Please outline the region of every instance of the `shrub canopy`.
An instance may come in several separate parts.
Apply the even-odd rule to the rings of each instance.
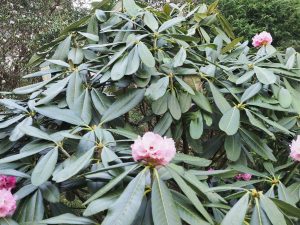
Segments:
[[[124,0],[122,4],[96,3],[90,16],[83,18],[63,31],[60,37],[44,47],[30,61],[43,69],[27,75],[23,78],[41,78],[40,82],[13,90],[14,94],[25,100],[1,99],[0,103],[7,108],[1,115],[0,130],[0,174],[11,175],[19,178],[15,195],[18,200],[17,211],[12,218],[0,219],[0,223],[39,224],[112,224],[128,225],[135,224],[178,225],[184,221],[189,224],[207,224],[240,225],[244,223],[284,225],[296,223],[300,215],[298,206],[300,186],[297,165],[289,159],[288,145],[298,130],[300,109],[299,101],[300,55],[290,47],[285,53],[277,51],[271,44],[258,49],[248,48],[248,41],[241,43],[241,38],[235,38],[226,19],[216,10],[217,2],[210,5],[165,5],[162,11],[139,5],[131,0]],[[147,130],[175,139],[178,153],[169,165],[157,167],[133,161],[130,146],[135,139]],[[252,174],[252,180],[238,181],[244,174]]]

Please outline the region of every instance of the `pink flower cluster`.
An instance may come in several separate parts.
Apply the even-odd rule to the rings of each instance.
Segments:
[[[298,135],[296,140],[293,140],[290,146],[291,153],[290,151],[290,157],[294,159],[296,161],[300,161],[300,135]]]
[[[264,31],[259,34],[257,34],[253,37],[252,42],[253,40],[252,45],[255,47],[259,47],[268,45],[272,43],[273,39],[270,33],[269,33],[265,31]]]
[[[5,189],[10,190],[14,188],[15,188],[16,182],[16,178],[12,176],[6,176],[0,175],[0,189]]]
[[[252,176],[251,174],[245,173],[243,174],[239,174],[234,177],[238,180],[242,180],[247,181],[251,180]]]
[[[166,165],[172,160],[176,153],[175,143],[174,143],[173,139],[164,137],[162,137],[159,135],[152,132],[147,132],[141,137],[139,136],[131,146],[133,159],[136,161],[141,161],[144,163],[153,165],[157,166],[162,165]]]
[[[16,178],[14,177],[0,175],[0,218],[3,218],[8,216],[12,216],[16,209],[16,200],[14,196],[12,195],[11,190],[15,187],[16,183]]]

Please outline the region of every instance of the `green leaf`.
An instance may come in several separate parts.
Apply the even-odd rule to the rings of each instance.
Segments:
[[[91,149],[86,152],[86,153],[81,156],[77,158],[69,164],[64,168],[56,173],[53,174],[53,180],[57,182],[58,183],[62,182],[70,178],[75,175],[80,171],[86,167],[89,163],[94,153],[94,148]]]
[[[98,42],[99,40],[99,36],[94,34],[82,32],[79,31],[78,33],[87,38],[93,41],[94,41]],[[99,15],[99,10],[96,10],[96,16]],[[76,62],[75,64],[77,64]],[[73,62],[74,64],[74,61]]]
[[[67,63],[61,60],[60,60],[48,59],[50,60],[46,60],[49,62],[56,65],[63,67],[70,68],[70,65]]]
[[[109,210],[107,215],[102,224],[103,225],[112,225],[110,224],[119,225],[131,225],[134,220],[136,215],[139,210],[143,198],[146,182],[146,175],[147,167],[135,177],[128,185],[124,191],[118,199],[112,206]]]
[[[270,131],[268,129],[260,120],[256,119],[248,109],[245,109],[246,113],[247,116],[250,122],[253,126],[255,126],[264,131],[269,135],[272,137],[275,137],[275,135]]]
[[[160,135],[164,135],[171,125],[173,120],[171,114],[167,112],[167,113],[164,114],[164,115],[159,121],[154,128],[153,132],[160,134]]]
[[[151,84],[149,88],[147,88],[145,95],[150,97],[154,100],[156,100],[160,98],[164,95],[165,95],[167,88],[169,84],[169,79],[168,77],[165,77],[161,78],[157,81],[156,82]]]
[[[202,136],[204,127],[203,123],[203,119],[202,115],[200,111],[198,111],[192,114],[195,115],[195,119],[194,117],[190,122],[189,130],[190,134],[190,136],[194,139],[198,139]]]
[[[86,224],[90,225],[91,224],[98,224],[93,221],[87,218],[75,216],[75,215],[69,213],[65,213],[67,214],[64,214],[54,217],[40,221],[37,223],[46,224],[76,224],[81,225]]]
[[[192,98],[190,94],[186,92],[185,93],[179,92],[178,95],[179,98],[178,99],[180,105],[181,111],[182,113],[186,113],[190,108],[192,104]]]
[[[254,73],[255,73],[254,70],[249,70],[251,71],[248,71],[243,75],[237,79],[235,83],[237,84],[241,84],[247,81],[252,77],[253,77]]]
[[[240,38],[237,38],[233,40],[223,48],[222,47],[221,53],[222,51],[222,54],[226,53],[236,48],[238,43],[240,43],[241,40],[242,42],[243,37],[238,37]]]
[[[269,219],[272,223],[274,225],[287,225],[283,214],[282,214],[273,201],[263,195],[261,195],[259,200],[262,208],[265,212],[267,215]]]
[[[267,159],[269,159],[273,161],[276,161],[276,159],[274,155],[272,154],[272,150],[264,143],[262,141],[259,137],[252,133],[243,129],[242,128],[241,136],[244,141],[245,144],[249,146],[250,150]]]
[[[276,77],[275,75],[271,70],[263,68],[256,66],[254,66],[254,70],[256,74],[258,80],[262,83],[268,85],[268,84],[272,84],[276,82]]]
[[[172,27],[173,27],[178,24],[185,20],[185,18],[183,17],[178,17],[171,19],[165,22],[159,27],[158,32],[160,33]]]
[[[34,194],[25,200],[20,202],[22,203],[18,206],[18,211],[14,214],[14,218],[20,223],[23,224],[28,221],[28,224],[36,224],[34,223],[40,220],[44,217],[44,209],[43,198],[40,190],[37,190]]]
[[[137,72],[140,65],[140,60],[138,51],[138,47],[136,45],[130,52],[128,55],[128,62],[126,68],[125,75],[128,75],[133,74]]]
[[[110,193],[106,195],[99,199],[92,201],[85,210],[83,214],[85,216],[91,216],[103,211],[107,209],[112,206],[115,201],[117,200],[121,193],[119,192],[121,191],[115,191],[117,192]]]
[[[170,112],[174,119],[179,120],[181,117],[181,111],[179,103],[176,97],[175,92],[172,92],[168,97],[168,108]]]
[[[194,190],[188,185],[187,184],[171,167],[167,167],[169,172],[175,181],[178,185],[181,190],[188,198],[192,203],[194,206],[203,216],[209,223],[213,224],[213,222],[210,216],[203,206],[199,199],[198,198]]]
[[[36,154],[48,148],[54,147],[52,143],[44,143],[34,142],[30,142],[30,143],[26,145],[21,149],[20,153],[3,158],[0,159],[0,164],[12,162],[16,161],[20,159],[25,158],[32,155]],[[23,148],[23,152],[22,150]]]
[[[186,83],[180,78],[177,76],[175,76],[175,78],[178,82],[183,88],[183,89],[192,95],[195,95],[195,93],[193,89]]]
[[[17,117],[13,117],[10,119],[5,120],[2,122],[0,122],[0,129],[6,128],[7,127],[17,122],[26,116],[24,115],[20,114],[22,115],[15,116]]]
[[[221,225],[239,225],[243,224],[244,219],[248,208],[249,199],[249,195],[251,195],[247,192],[231,209],[226,215],[224,219],[222,220]]]
[[[152,13],[148,11],[146,11],[144,15],[144,22],[146,26],[148,26],[154,33],[157,30],[159,25],[156,19]]]
[[[34,168],[31,177],[31,181],[33,185],[38,186],[39,186],[47,181],[51,176],[55,168],[58,158],[58,150],[59,149],[55,148],[51,150],[45,155],[41,158]]]
[[[241,103],[245,102],[246,101],[256,95],[260,91],[262,87],[261,83],[258,82],[258,83],[252,85],[246,89],[241,98]]]
[[[292,96],[288,90],[282,87],[281,88],[278,95],[278,99],[281,106],[281,107],[285,108],[289,108],[291,105],[293,100]]]
[[[69,82],[70,76],[69,76],[64,79],[59,81],[56,83],[51,84],[51,86],[45,90],[42,94],[46,96],[45,97],[40,99],[36,104],[36,106],[49,103],[52,100],[63,91],[68,82]]]
[[[180,153],[177,153],[173,159],[172,162],[177,163],[184,162],[184,163],[200,167],[206,167],[210,165],[211,164],[211,160],[209,160],[202,158],[194,156],[184,154]]]
[[[103,115],[101,121],[102,123],[110,121],[123,115],[139,104],[143,99],[145,93],[145,89],[130,89],[132,90],[127,90],[127,93],[118,98],[108,109]]]
[[[0,225],[20,225],[18,223],[10,218],[0,218]]]
[[[239,159],[241,152],[241,139],[239,134],[238,133],[232,136],[226,136],[225,140],[224,147],[226,151],[227,158],[232,161],[236,161]]]
[[[93,104],[93,105],[97,111],[98,111],[100,115],[103,115],[108,108],[110,107],[111,103],[111,101],[109,97],[108,97],[104,94],[98,91],[97,89],[93,88],[91,92],[91,96]]]
[[[35,109],[38,113],[50,118],[57,120],[66,122],[71,124],[78,125],[83,125],[85,124],[83,120],[72,111],[68,109],[61,109],[55,106],[45,106],[41,107],[36,107]]]
[[[139,14],[139,12],[141,9],[135,2],[134,0],[123,0],[123,6],[127,12],[130,16],[135,17]]]
[[[104,11],[99,9],[96,9],[95,14],[97,18],[100,22],[105,22],[107,19],[107,17]]]
[[[51,138],[52,137],[43,131],[35,127],[31,126],[23,126],[20,130],[25,134],[29,136],[36,137],[36,138],[50,141],[54,142],[55,141]]]
[[[152,212],[154,223],[156,225],[180,225],[182,224],[179,216],[173,199],[171,193],[166,185],[160,178],[156,176],[152,186],[152,193],[151,197],[152,205]]]
[[[65,60],[67,58],[71,45],[71,35],[69,36],[57,46],[57,47],[54,54],[53,53],[52,59],[61,60]]]
[[[159,115],[160,115],[164,114],[167,110],[168,109],[168,105],[166,103],[168,100],[168,93],[166,93],[166,94],[157,100],[152,102],[152,110],[154,114]]]
[[[141,166],[139,165],[134,165],[130,167],[122,173],[113,179],[109,181],[106,185],[99,190],[93,195],[84,203],[85,205],[99,198],[108,192],[113,188],[126,177],[129,173],[133,171],[139,167]]]
[[[83,85],[83,81],[78,71],[73,72],[75,73],[70,74],[70,79],[67,87],[66,94],[66,100],[68,105],[70,109],[74,109],[75,102],[83,92],[84,90]]]
[[[123,57],[116,62],[113,66],[111,72],[111,79],[114,81],[119,80],[124,77],[128,63],[128,56],[125,56]]]
[[[181,218],[188,224],[193,225],[210,225],[200,217],[199,214],[194,208],[190,202],[186,197],[182,195],[177,192],[172,192],[173,195],[177,209]]]
[[[142,62],[147,66],[153,68],[151,67],[155,67],[155,60],[152,54],[148,48],[143,42],[139,42],[138,45],[138,50],[139,56]]]
[[[76,101],[75,99],[75,103],[73,107],[73,111],[86,123],[84,124],[89,124],[92,119],[92,109],[90,93],[88,89],[86,89],[79,97]]]
[[[219,123],[219,125],[220,129],[224,131],[228,135],[233,135],[238,131],[240,124],[240,112],[238,108],[234,107],[233,107],[224,114],[221,119]]]
[[[45,182],[44,184],[39,187],[41,189],[43,197],[49,202],[52,203],[59,203],[60,201],[60,193],[58,188],[53,184],[49,182]]]
[[[84,57],[83,50],[80,48],[72,48],[69,53],[68,56],[68,60],[70,60],[74,63],[72,64],[79,64],[83,61]]]
[[[212,113],[212,108],[207,97],[201,92],[199,92],[197,91],[194,96],[191,96],[194,102],[201,108],[208,112]]]
[[[292,205],[280,200],[273,198],[271,199],[282,212],[287,215],[293,217],[300,219],[300,209]]]
[[[224,97],[220,92],[213,84],[214,83],[209,82],[209,84],[213,97],[215,103],[219,109],[223,114],[227,112],[231,107],[230,105]]]
[[[175,56],[173,60],[174,60],[173,65],[175,67],[179,67],[183,65],[187,57],[187,55],[186,51],[184,47],[181,47],[179,51]]]

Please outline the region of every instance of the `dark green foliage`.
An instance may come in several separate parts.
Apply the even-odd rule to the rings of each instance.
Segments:
[[[291,46],[296,47],[299,51],[300,45],[300,0],[226,0],[220,0],[219,8],[232,25],[236,36],[243,36],[246,40],[250,40],[255,34],[265,30],[272,34],[274,41],[274,45],[284,48]]]

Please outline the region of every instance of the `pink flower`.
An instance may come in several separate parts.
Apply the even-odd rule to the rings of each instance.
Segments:
[[[8,176],[0,175],[0,189],[3,189],[10,190],[14,188],[15,188],[16,182],[16,178],[12,176]]]
[[[265,31],[264,31],[259,34],[257,34],[253,37],[252,42],[253,40],[252,44],[254,47],[258,47],[265,46],[271,44],[273,40],[271,34]]]
[[[290,157],[294,159],[296,161],[300,161],[300,135],[298,135],[296,140],[293,140],[290,146],[291,153],[290,151]]]
[[[141,137],[139,136],[131,146],[132,151],[132,155],[135,161],[143,161],[144,163],[148,163],[154,165],[167,165],[172,159],[175,156],[176,152],[175,144],[173,140],[174,139],[164,137],[164,138],[159,135],[152,132],[147,132]]]
[[[251,180],[252,176],[251,174],[246,173],[244,174],[239,174],[234,177],[238,180],[242,180],[247,181]]]
[[[13,196],[9,190],[3,189],[1,190],[0,191],[0,218],[3,218],[8,216],[12,216],[16,209],[16,200],[14,196]]]

